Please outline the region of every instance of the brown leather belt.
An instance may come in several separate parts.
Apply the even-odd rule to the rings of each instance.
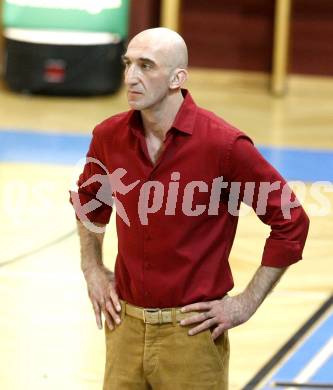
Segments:
[[[158,324],[171,323],[175,324],[185,318],[191,316],[195,315],[200,313],[191,311],[193,312],[182,313],[179,308],[144,308],[135,306],[124,301],[120,300],[122,307],[123,313],[135,318],[142,320],[145,324]]]

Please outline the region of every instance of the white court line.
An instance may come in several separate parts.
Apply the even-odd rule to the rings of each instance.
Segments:
[[[303,369],[293,381],[298,384],[306,383],[317,371],[320,367],[324,365],[327,360],[333,355],[333,335],[324,346],[313,358]],[[287,389],[295,389],[292,386]]]

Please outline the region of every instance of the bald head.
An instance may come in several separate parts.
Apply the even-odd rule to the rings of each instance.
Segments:
[[[128,48],[133,47],[139,47],[142,49],[146,48],[153,49],[159,57],[162,62],[170,69],[181,68],[186,69],[188,65],[188,53],[186,44],[183,38],[176,32],[167,28],[160,27],[145,30],[136,35],[129,43]]]
[[[133,109],[152,112],[153,109],[160,113],[161,107],[165,105],[166,112],[172,111],[175,107],[178,108],[183,100],[182,92],[181,90],[188,76],[187,68],[188,58],[186,45],[182,37],[176,32],[166,28],[155,28],[142,31],[130,41],[126,52],[123,56],[123,61],[125,66],[124,73],[124,80],[127,87],[128,102]]]

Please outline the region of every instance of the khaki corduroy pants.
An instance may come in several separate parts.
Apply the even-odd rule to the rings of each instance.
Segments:
[[[209,330],[204,331],[192,336],[188,336],[188,330],[196,325],[182,326],[178,323],[174,325],[170,323],[164,324],[145,324],[142,320],[122,314],[122,322],[111,332],[105,322],[106,348],[106,359],[104,383],[103,390],[228,390],[229,341],[227,331],[214,341]]]

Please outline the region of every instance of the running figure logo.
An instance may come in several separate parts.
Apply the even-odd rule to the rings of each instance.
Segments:
[[[94,163],[100,166],[104,170],[105,174],[95,174],[80,185],[80,189],[97,182],[101,184],[101,186],[97,192],[95,198],[82,205],[81,204],[78,192],[71,191],[71,197],[75,210],[80,221],[95,232],[103,232],[105,228],[99,228],[89,221],[87,214],[95,210],[104,204],[113,207],[113,203],[115,203],[117,213],[127,226],[130,226],[130,222],[124,206],[117,198],[117,193],[125,195],[133,189],[141,180],[137,180],[129,185],[126,185],[120,180],[126,175],[127,171],[123,168],[118,168],[110,174],[104,165],[98,160],[91,157],[86,157],[86,164],[90,163]]]

